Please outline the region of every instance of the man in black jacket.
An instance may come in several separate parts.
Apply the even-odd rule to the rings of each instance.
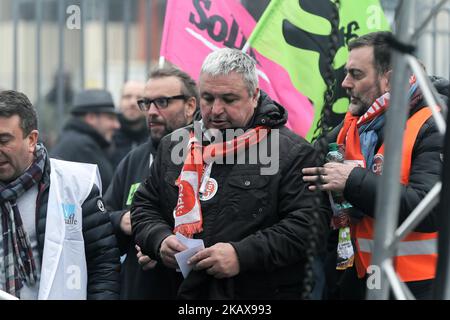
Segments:
[[[387,32],[378,32],[365,35],[349,43],[350,54],[346,67],[347,75],[342,84],[349,94],[351,102],[344,122],[332,131],[328,137],[329,142],[337,142],[345,145],[345,160],[354,163],[327,163],[324,167],[303,169],[305,182],[315,182],[321,177],[322,189],[328,191],[343,192],[344,198],[354,206],[354,214],[350,217],[355,255],[355,265],[342,272],[340,280],[333,279],[329,285],[333,292],[328,292],[332,298],[351,299],[364,299],[366,288],[366,270],[370,263],[371,247],[364,244],[373,242],[373,223],[377,187],[382,173],[385,111],[389,105],[390,78],[391,70],[390,51],[386,40],[391,34]],[[411,161],[408,169],[404,161],[402,167],[402,187],[400,203],[399,223],[403,222],[439,179],[442,166],[442,140],[430,111],[426,107],[421,90],[411,77],[409,90],[410,110],[407,129],[417,124],[418,132],[405,129],[403,158]],[[432,281],[434,276],[437,253],[435,240],[437,236],[436,212],[432,211],[415,229],[402,244],[405,251],[399,250],[396,254],[396,265],[397,271],[415,296],[420,299],[430,298]],[[330,270],[336,269],[336,246],[333,247],[329,276],[336,273]],[[407,246],[412,242],[415,247]],[[405,143],[408,139],[414,143]]]
[[[111,224],[104,208],[98,185],[98,171],[96,166],[50,159],[44,146],[38,143],[37,119],[35,110],[25,95],[15,91],[2,91],[0,95],[0,213],[2,222],[0,228],[0,289],[22,299],[117,299],[119,294],[119,253]]]
[[[71,110],[73,116],[65,126],[57,143],[51,152],[51,156],[63,160],[97,164],[101,175],[102,183],[102,190],[106,190],[112,178],[114,171],[107,154],[107,149],[112,141],[113,134],[120,126],[112,97],[108,91],[97,89],[91,89],[89,90],[84,90],[76,94],[74,98],[74,104]]]
[[[171,297],[170,286],[166,286],[165,268],[160,264],[156,265],[156,261],[152,261],[146,257],[140,255],[142,267],[138,264],[136,245],[131,232],[130,214],[129,210],[131,206],[134,193],[142,181],[149,177],[150,167],[161,139],[165,135],[178,128],[183,127],[191,123],[198,104],[198,94],[195,82],[184,72],[174,67],[155,68],[150,72],[149,79],[142,93],[143,99],[139,102],[142,109],[146,114],[149,137],[147,142],[129,153],[120,163],[116,170],[110,186],[105,194],[105,201],[112,221],[122,254],[127,254],[121,270],[121,299],[165,299]],[[179,99],[169,97],[184,95]],[[149,104],[149,100],[154,102]]]
[[[259,90],[255,60],[239,50],[224,48],[210,54],[203,63],[199,80],[201,120],[162,139],[157,156],[151,168],[149,177],[137,190],[131,212],[132,230],[143,253],[164,264],[170,276],[167,286],[173,285],[179,298],[194,299],[300,299],[302,292],[303,270],[312,224],[317,227],[320,247],[327,229],[329,209],[323,206],[316,207],[314,193],[308,191],[300,176],[301,168],[316,164],[314,149],[304,140],[285,127],[287,116],[285,109]],[[184,281],[176,271],[177,265],[175,254],[187,248],[176,237],[176,232],[203,240],[205,247],[188,260],[193,269]],[[313,210],[317,210],[318,221],[313,218]]]

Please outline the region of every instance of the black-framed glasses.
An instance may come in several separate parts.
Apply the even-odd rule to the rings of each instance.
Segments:
[[[142,111],[148,111],[150,108],[153,102],[158,109],[163,109],[167,108],[170,102],[175,99],[186,100],[188,97],[184,95],[175,95],[177,96],[164,97],[160,97],[153,99],[144,98],[142,99],[137,100],[137,103],[139,107]]]

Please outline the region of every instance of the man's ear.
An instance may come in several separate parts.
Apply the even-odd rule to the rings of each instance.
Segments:
[[[194,114],[196,110],[197,104],[197,99],[194,97],[190,97],[185,103],[185,117],[189,119],[192,119]]]
[[[83,116],[84,123],[85,122],[90,125],[94,127],[95,127],[96,123],[96,121],[97,117],[95,113],[89,112]]]
[[[391,85],[390,87],[392,72],[392,70],[390,70],[386,72],[385,75],[384,79],[385,83],[385,92],[387,92],[391,91]]]
[[[257,106],[260,95],[260,88],[256,88],[253,95],[252,101],[254,104],[254,108],[258,107]]]
[[[38,139],[38,138],[39,133],[38,130],[32,130],[26,138],[27,140],[28,138],[28,145],[29,151],[30,153],[34,153]]]

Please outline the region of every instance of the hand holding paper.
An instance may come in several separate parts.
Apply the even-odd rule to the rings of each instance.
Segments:
[[[206,269],[207,273],[219,279],[232,277],[236,275],[240,272],[240,266],[237,254],[233,246],[229,243],[216,243],[216,244],[195,254],[189,261],[189,264],[193,266],[195,270],[201,270]]]
[[[202,239],[190,239],[185,237],[181,234],[177,232],[176,237],[179,241],[181,243],[189,249],[185,250],[175,254],[175,258],[182,273],[185,279],[189,273],[192,269],[192,265],[188,265],[187,261],[194,255],[198,252],[204,249],[204,243]]]
[[[177,253],[187,249],[187,247],[182,243],[181,243],[175,235],[170,235],[162,241],[160,250],[159,252],[161,259],[165,266],[175,269],[178,267],[177,262],[174,255]]]

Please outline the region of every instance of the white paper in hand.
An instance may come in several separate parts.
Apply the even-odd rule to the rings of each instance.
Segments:
[[[189,249],[187,249],[174,255],[180,269],[185,279],[189,273],[193,267],[187,264],[187,260],[197,253],[200,250],[204,249],[204,243],[202,239],[190,239],[179,233],[176,234],[177,239]]]
[[[190,248],[198,247],[198,246],[202,245],[204,249],[204,243],[202,239],[194,239],[188,238],[183,235],[182,234],[177,232],[176,235],[177,239],[184,245],[189,249]]]
[[[187,262],[190,258],[198,252],[204,249],[204,245],[202,243],[202,245],[195,247],[187,249],[174,255],[180,269],[184,278],[186,278],[192,269],[192,265],[188,265]]]

